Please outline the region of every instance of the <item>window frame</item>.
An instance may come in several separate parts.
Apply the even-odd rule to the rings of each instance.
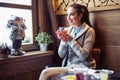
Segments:
[[[23,9],[28,9],[32,10],[32,22],[33,26],[32,24],[33,30],[32,29],[33,33],[33,44],[30,44],[22,45],[23,50],[27,51],[31,51],[39,49],[38,48],[37,42],[34,40],[36,39],[34,39],[37,33],[38,31],[39,33],[39,27],[37,27],[38,25],[38,19],[37,16],[38,16],[37,12],[38,14],[37,9],[37,0],[30,0],[32,1],[32,5],[24,5],[16,4],[6,3],[0,2],[0,7],[14,8]]]

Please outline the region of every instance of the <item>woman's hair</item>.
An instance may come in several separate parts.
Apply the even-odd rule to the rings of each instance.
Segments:
[[[85,22],[90,26],[91,26],[89,18],[89,12],[86,6],[79,4],[75,4],[77,3],[71,5],[68,7],[74,7],[72,8],[76,9],[77,13],[79,14],[77,15],[82,14],[83,15],[81,19],[82,23]]]

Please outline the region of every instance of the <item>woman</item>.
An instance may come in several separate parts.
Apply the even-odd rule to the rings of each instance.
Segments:
[[[70,25],[70,27],[64,29],[64,30],[56,32],[58,37],[61,41],[58,51],[59,56],[62,58],[64,58],[62,64],[62,66],[70,66],[71,64],[75,64],[80,65],[82,62],[85,66],[89,67],[93,67],[91,68],[95,67],[95,62],[93,58],[92,57],[91,52],[94,44],[95,38],[95,32],[91,26],[89,20],[89,13],[86,7],[79,4],[74,4],[70,6],[67,11],[67,20]],[[67,61],[67,62],[64,61],[68,60]],[[69,59],[66,59],[67,58]]]
[[[93,28],[91,26],[89,20],[89,13],[86,7],[82,5],[78,4],[72,4],[72,6],[71,4],[67,10],[67,20],[70,26],[71,27],[66,27],[65,29],[60,31],[59,29],[57,32],[56,31],[58,37],[61,41],[59,46],[58,53],[61,58],[63,58],[62,66],[70,66],[71,64],[75,65],[79,65],[78,66],[82,64],[90,68],[95,68],[96,64],[95,66],[95,61],[92,57],[92,53],[91,55],[92,50],[95,40],[95,32]],[[67,70],[67,68],[66,67],[62,67],[62,70],[61,67],[56,67],[58,68],[53,67],[55,68],[50,68],[43,70],[42,74],[41,72],[40,80],[43,80],[43,76],[44,76],[44,80],[50,80],[47,78],[49,78],[54,75],[57,74],[58,74],[62,72],[66,72]],[[51,71],[53,72],[54,70],[54,72],[52,75]],[[46,75],[48,76],[45,76]]]

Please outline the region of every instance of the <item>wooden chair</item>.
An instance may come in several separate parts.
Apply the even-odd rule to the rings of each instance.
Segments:
[[[101,49],[99,48],[93,48],[92,51],[93,58],[95,59],[96,63],[96,68],[99,68],[100,61]]]

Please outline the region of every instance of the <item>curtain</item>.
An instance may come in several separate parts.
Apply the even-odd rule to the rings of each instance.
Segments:
[[[54,14],[54,10],[52,4],[52,0],[38,0],[38,5],[39,19],[39,23],[40,31],[45,31],[49,33],[51,36],[52,34],[52,37],[54,41],[53,45],[52,43],[50,47],[53,51],[54,49],[55,55],[55,57],[58,61],[59,58],[57,53],[59,44],[59,41],[56,35],[56,30],[58,29],[58,25],[55,13]]]
[[[56,35],[56,31],[58,28],[58,26],[56,16],[53,9],[52,4],[52,0],[38,0],[38,7],[39,21],[39,25],[40,31],[44,31],[50,33],[48,34],[52,35],[53,38],[55,43],[56,43],[56,47],[57,46],[59,45],[59,41]]]
[[[58,25],[55,13],[54,14],[54,10],[52,4],[52,0],[48,0],[50,1],[47,1],[47,5],[50,17],[51,25],[52,31],[54,35],[54,37],[56,41],[57,45],[55,46],[58,46],[59,42],[56,35],[56,30],[58,29]]]

